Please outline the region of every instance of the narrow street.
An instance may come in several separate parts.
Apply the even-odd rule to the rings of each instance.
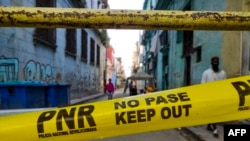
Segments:
[[[193,136],[185,130],[183,129],[171,129],[169,130],[165,130],[149,132],[145,133],[137,134],[122,136],[115,137],[102,139],[92,140],[90,141],[202,141]],[[129,96],[128,94],[123,94],[123,89],[117,89],[114,95],[114,99]],[[95,102],[100,101],[107,100],[108,97],[106,96],[102,96],[95,99],[93,99],[83,103]]]

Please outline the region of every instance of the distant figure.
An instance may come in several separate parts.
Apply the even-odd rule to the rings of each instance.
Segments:
[[[137,95],[137,89],[135,84],[134,86],[132,79],[128,85],[129,90],[129,94],[130,96]]]
[[[111,79],[109,77],[109,80],[107,81],[109,81],[106,85],[106,89],[108,96],[109,101],[110,100],[113,99],[114,90],[115,90],[114,86]]]
[[[213,82],[214,81],[226,79],[226,74],[224,70],[220,70],[219,67],[219,57],[215,56],[211,58],[211,68],[208,69],[203,72],[202,76],[201,83]],[[218,137],[218,132],[217,128],[216,123],[212,123],[207,125],[207,130],[212,131],[214,136],[217,137]]]
[[[144,89],[146,89],[146,93],[152,93],[154,91],[152,87],[150,86],[148,86]]]
[[[129,84],[129,94],[130,96],[133,88],[133,82],[132,80]]]

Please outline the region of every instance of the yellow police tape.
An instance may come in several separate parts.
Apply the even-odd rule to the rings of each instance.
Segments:
[[[199,125],[216,122],[238,120],[250,118],[250,76],[245,76],[209,83],[196,85],[142,95],[111,100],[107,101],[90,103],[58,108],[54,108],[46,110],[5,116],[0,117],[0,129],[1,141],[12,141],[16,140],[35,141],[37,140],[42,141],[79,141],[104,138],[139,133],[158,130]]]

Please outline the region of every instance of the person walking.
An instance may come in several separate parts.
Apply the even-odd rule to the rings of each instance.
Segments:
[[[129,95],[131,96],[132,91],[133,87],[133,81],[131,79],[131,82],[129,84]]]
[[[109,100],[113,99],[114,90],[115,90],[114,86],[111,79],[109,77],[109,80],[107,81],[109,81],[106,85],[107,95],[108,93],[108,98]]]
[[[201,80],[201,83],[213,82],[214,81],[226,79],[226,72],[223,70],[219,68],[219,57],[217,56],[215,56],[211,58],[211,67],[203,72]],[[218,137],[218,131],[216,123],[211,123],[207,125],[207,130],[212,131],[214,136],[217,137]]]

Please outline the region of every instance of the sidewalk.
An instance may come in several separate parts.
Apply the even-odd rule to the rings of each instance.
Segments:
[[[87,101],[92,100],[99,97],[107,95],[102,92],[100,92],[95,94],[87,96],[86,96],[79,98],[70,100],[70,104],[72,105],[82,103]],[[116,96],[116,94],[123,94],[123,88],[120,88],[115,91],[115,95],[113,96]]]
[[[77,104],[91,100],[102,96],[104,95],[106,95],[102,92],[88,96],[86,96],[79,98],[70,100],[70,104],[72,105]]]
[[[207,130],[206,129],[206,125],[198,125],[200,126],[185,127],[184,130],[186,130],[191,134],[197,138],[201,141],[224,141],[224,135],[223,126],[219,125],[217,125],[218,130],[219,134],[219,138],[218,136],[217,138],[213,136],[213,133]]]
[[[219,132],[219,137],[217,138],[213,136],[212,132],[209,132],[206,128],[207,125],[203,125],[190,127],[185,127],[185,130],[187,130],[192,134],[198,138],[202,139],[200,140],[203,141],[224,141],[224,128],[223,126],[228,124],[243,125],[250,125],[250,120],[248,119],[246,120],[242,120],[227,122],[222,123],[218,123],[217,127]]]

